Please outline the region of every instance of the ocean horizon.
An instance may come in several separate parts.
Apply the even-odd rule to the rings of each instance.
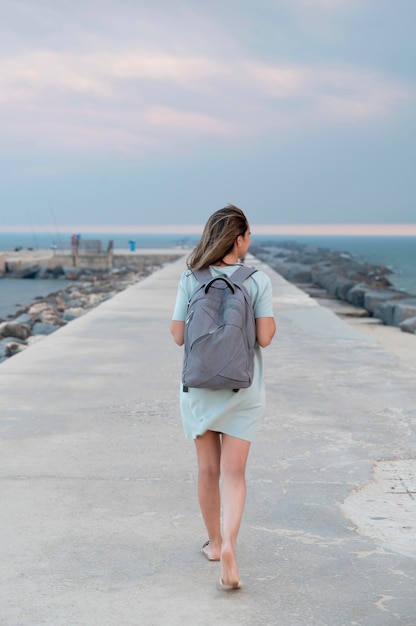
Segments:
[[[276,235],[271,233],[259,235],[253,228],[252,246],[274,246],[283,241],[295,241],[306,245],[325,248],[354,255],[358,259],[375,265],[382,264],[394,272],[388,277],[395,288],[416,296],[416,236],[409,236],[305,235],[296,234]],[[200,233],[167,233],[113,232],[92,231],[87,233],[83,231],[54,232],[46,230],[42,232],[0,232],[0,251],[19,249],[55,249],[70,250],[71,234],[76,233],[87,239],[100,239],[104,250],[109,240],[113,241],[114,248],[129,251],[131,241],[135,242],[136,249],[169,248],[193,248],[199,240]],[[16,310],[18,303],[22,304],[32,297],[36,284],[39,288],[38,296],[45,296],[51,284],[41,284],[37,281],[24,281],[17,279],[14,287],[0,279],[0,306],[4,317],[7,311]]]
[[[416,236],[416,223],[360,223],[290,224],[257,224],[251,221],[251,229],[254,235],[274,235],[359,236],[374,237],[381,236]],[[27,224],[25,225],[0,225],[0,234],[38,234],[47,233],[51,236],[76,233],[93,234],[97,233],[118,235],[122,234],[186,235],[201,235],[203,224],[175,224],[153,225],[59,225],[45,225]]]

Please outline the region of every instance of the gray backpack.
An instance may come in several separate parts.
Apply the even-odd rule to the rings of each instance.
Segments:
[[[251,299],[242,282],[258,270],[241,265],[230,277],[224,275],[213,277],[208,268],[192,272],[200,283],[191,296],[188,305],[185,323],[184,356],[182,375],[183,390],[188,392],[188,387],[215,389],[231,389],[235,391],[249,387],[253,381],[254,363],[254,350],[256,338],[255,321]]]

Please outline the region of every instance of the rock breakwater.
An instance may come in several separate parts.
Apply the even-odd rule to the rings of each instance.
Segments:
[[[45,298],[39,298],[6,319],[0,319],[0,362],[18,353],[77,318],[111,297],[154,272],[165,264],[178,258],[177,254],[142,255],[134,258],[134,266],[125,265],[109,271],[95,272],[73,268],[69,268],[65,275],[72,280],[61,290],[52,293]]]
[[[348,252],[338,252],[320,247],[314,247],[291,241],[268,246],[252,246],[251,252],[270,266],[286,279],[314,295],[314,288],[321,287],[330,296],[364,310],[369,317],[377,318],[384,324],[398,327],[405,332],[416,333],[416,296],[394,289],[388,277],[393,273],[384,265],[374,265],[360,260]]]

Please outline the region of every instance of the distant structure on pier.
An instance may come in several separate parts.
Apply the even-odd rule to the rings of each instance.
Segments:
[[[80,234],[73,234],[71,237],[71,250],[72,254],[100,254],[102,251],[102,244],[101,240],[95,239],[83,239]],[[109,241],[106,253],[107,252],[111,251],[113,246],[113,241]]]

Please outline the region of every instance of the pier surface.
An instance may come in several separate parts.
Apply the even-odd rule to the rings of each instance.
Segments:
[[[182,350],[173,344],[168,327],[184,258],[180,258],[0,366],[0,516],[1,626],[156,626],[160,625],[221,626],[414,626],[416,622],[416,504],[415,463],[416,436],[415,369],[366,335],[352,327],[257,260],[247,259],[271,275],[279,334],[264,354],[268,402],[265,417],[249,456],[247,501],[237,549],[243,589],[229,594],[218,590],[219,566],[204,559],[199,550],[206,537],[197,502],[194,444],[184,439],[177,403]]]

